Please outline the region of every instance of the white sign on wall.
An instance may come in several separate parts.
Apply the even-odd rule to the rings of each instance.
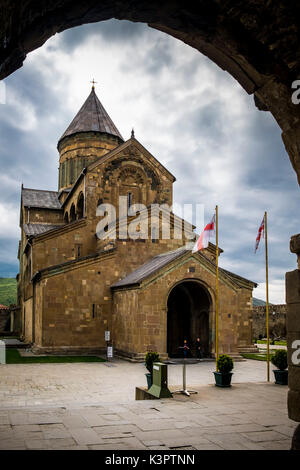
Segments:
[[[105,341],[110,341],[110,331],[105,331]]]
[[[113,358],[113,348],[112,346],[108,346],[107,349],[107,358]]]

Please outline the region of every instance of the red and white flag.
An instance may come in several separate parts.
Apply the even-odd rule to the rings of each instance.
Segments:
[[[192,252],[194,253],[208,247],[210,237],[215,233],[215,213],[212,218],[210,223],[206,225],[203,231],[196,242],[193,248]]]
[[[265,219],[264,217],[259,228],[258,233],[256,238],[255,249],[255,254],[258,248],[261,237],[263,235],[264,238],[264,227]]]

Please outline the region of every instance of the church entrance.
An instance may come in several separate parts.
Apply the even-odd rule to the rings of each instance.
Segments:
[[[177,284],[171,291],[168,298],[167,309],[167,350],[169,357],[183,357],[183,350],[179,348],[186,339],[190,348],[190,357],[196,357],[195,342],[199,336],[202,346],[202,353],[203,357],[209,357],[211,348],[210,341],[210,330],[209,326],[211,303],[210,295],[206,289],[199,282],[192,280],[188,280]]]

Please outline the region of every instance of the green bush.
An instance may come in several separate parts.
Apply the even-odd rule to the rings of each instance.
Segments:
[[[160,362],[160,357],[158,353],[153,351],[148,351],[145,356],[145,365],[148,371],[152,374],[153,370],[153,363],[156,362]]]
[[[288,366],[287,361],[287,351],[283,349],[278,349],[271,358],[271,360],[272,364],[276,366],[279,370],[285,370],[287,367]]]
[[[231,372],[234,366],[234,364],[232,359],[230,356],[223,354],[221,355],[220,355],[217,361],[217,365],[218,371],[225,374]]]

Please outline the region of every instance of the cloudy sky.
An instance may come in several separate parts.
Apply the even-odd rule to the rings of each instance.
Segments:
[[[0,276],[14,276],[18,271],[17,246],[20,235],[19,220],[20,189],[22,181],[25,187],[57,190],[58,164],[57,142],[89,94],[92,79],[97,80],[96,93],[126,141],[133,126],[137,139],[177,177],[174,187],[174,202],[178,204],[205,204],[205,222],[210,220],[216,204],[219,205],[220,245],[224,250],[220,260],[220,266],[260,283],[253,296],[265,299],[265,271],[263,242],[254,256],[255,237],[265,210],[268,211],[270,302],[285,303],[284,279],[285,271],[296,269],[296,257],[289,253],[289,236],[299,232],[299,190],[295,176],[281,140],[280,129],[271,115],[257,110],[252,100],[233,78],[197,51],[175,39],[141,24],[112,20],[102,23],[82,26],[54,36],[43,47],[29,55],[23,67],[5,80],[6,92],[6,104],[0,104],[0,157],[2,170],[0,176]]]

